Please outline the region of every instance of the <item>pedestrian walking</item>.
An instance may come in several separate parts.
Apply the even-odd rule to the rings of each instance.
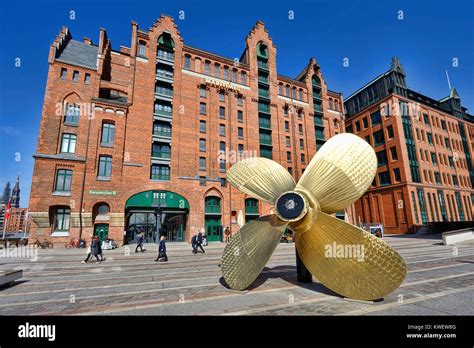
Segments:
[[[93,256],[96,258],[96,263],[100,263],[101,261],[102,260],[98,257],[101,253],[100,242],[97,236],[92,236],[90,247],[90,250],[86,258],[82,263],[87,263],[89,259]]]
[[[159,250],[157,260],[156,258],[155,262],[161,261],[159,262],[167,262],[168,260],[166,252],[166,244],[165,240],[166,238],[165,236],[161,236],[159,244]]]
[[[230,241],[230,238],[231,232],[229,227],[226,227],[224,230],[225,237],[225,241],[228,242]]]
[[[143,248],[144,239],[143,232],[141,235],[140,233],[137,244],[135,251],[136,254],[138,252],[138,248],[140,248],[142,253],[143,252],[146,251]]]
[[[205,252],[205,251],[202,246],[203,240],[203,235],[201,230],[199,230],[197,237],[197,244],[196,251],[198,246],[204,254]]]
[[[197,235],[194,233],[191,239],[192,249],[193,254],[196,254],[197,252]]]
[[[87,255],[86,259],[81,262],[82,263],[87,263],[91,257],[92,253],[91,255],[91,249],[92,243],[94,239],[92,233],[90,236],[90,244],[87,248]]]

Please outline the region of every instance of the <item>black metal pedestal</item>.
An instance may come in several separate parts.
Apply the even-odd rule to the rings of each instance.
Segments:
[[[300,258],[298,252],[298,250],[295,245],[296,253],[296,257],[297,275],[297,279],[299,282],[306,283],[311,283],[312,281],[312,275],[310,272],[303,263]]]

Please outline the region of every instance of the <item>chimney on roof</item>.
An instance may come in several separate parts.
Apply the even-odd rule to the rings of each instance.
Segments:
[[[83,40],[84,43],[90,45],[92,45],[92,40],[90,38],[86,37],[84,37]]]

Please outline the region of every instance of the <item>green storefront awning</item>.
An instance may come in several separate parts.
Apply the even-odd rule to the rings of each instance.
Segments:
[[[126,204],[126,208],[137,207],[161,207],[181,209],[189,209],[190,208],[188,200],[182,196],[176,193],[168,191],[162,190],[152,190],[148,191],[145,191],[134,195],[127,200]]]

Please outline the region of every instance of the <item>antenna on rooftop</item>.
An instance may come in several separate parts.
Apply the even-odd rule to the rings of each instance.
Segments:
[[[451,92],[451,85],[448,72],[447,69],[445,70],[448,84],[449,89]]]

